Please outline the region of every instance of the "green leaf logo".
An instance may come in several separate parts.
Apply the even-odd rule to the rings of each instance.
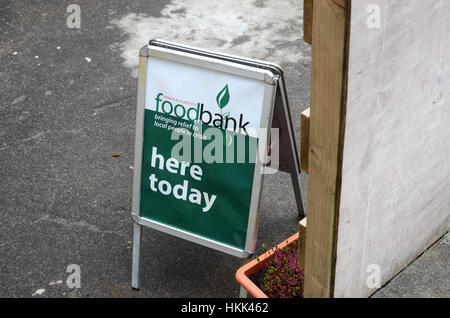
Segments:
[[[229,102],[230,98],[228,87],[228,83],[218,94],[216,98],[217,103],[219,107],[219,108],[223,109]]]

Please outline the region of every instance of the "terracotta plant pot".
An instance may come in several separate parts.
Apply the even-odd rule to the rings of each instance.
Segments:
[[[278,246],[279,249],[292,246],[296,242],[297,242],[299,237],[299,233],[297,233],[292,236],[286,240],[282,242],[275,247],[269,250],[255,259],[238,269],[235,276],[238,283],[247,290],[249,294],[256,298],[268,298],[268,296],[257,286],[251,281],[249,277],[257,273],[264,268],[266,263],[273,259],[275,250]]]

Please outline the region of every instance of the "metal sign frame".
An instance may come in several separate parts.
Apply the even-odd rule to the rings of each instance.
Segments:
[[[149,56],[195,66],[201,68],[219,71],[264,82],[264,96],[261,117],[260,128],[266,128],[266,136],[258,136],[259,141],[258,146],[267,149],[270,136],[270,129],[274,123],[272,121],[275,110],[280,132],[280,144],[289,155],[286,163],[280,162],[280,169],[291,173],[295,194],[300,215],[304,215],[299,184],[299,164],[287,101],[282,69],[274,64],[201,50],[161,40],[151,40],[149,44],[143,47],[140,52],[139,61],[138,94],[137,102],[136,123],[135,151],[133,185],[132,216],[134,223],[132,275],[132,288],[139,289],[141,226],[146,226],[189,241],[242,258],[248,258],[253,254],[256,246],[257,230],[260,215],[259,210],[264,175],[260,172],[262,168],[262,162],[267,162],[267,151],[262,160],[256,159],[254,171],[246,240],[244,250],[235,247],[227,244],[140,216],[140,206],[144,118],[146,100],[147,78],[147,61]]]

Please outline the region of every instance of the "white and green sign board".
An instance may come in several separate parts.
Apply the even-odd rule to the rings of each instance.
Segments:
[[[266,150],[271,124],[279,76],[269,70],[216,57],[212,54],[204,54],[180,50],[163,43],[151,42],[140,53],[138,96],[132,214],[135,221],[135,235],[133,257],[133,282],[138,273],[140,234],[140,225],[146,226],[243,258],[253,254],[255,247],[262,179],[262,162],[265,162],[266,151],[258,152],[259,148]]]

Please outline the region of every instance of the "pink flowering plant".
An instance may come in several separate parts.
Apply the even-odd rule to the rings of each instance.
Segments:
[[[295,242],[291,248],[281,248],[275,247],[274,256],[270,261],[266,263],[263,272],[264,274],[261,288],[270,298],[303,298],[303,293],[304,273],[302,269],[298,264],[298,248],[296,246]],[[263,248],[267,251],[267,247],[263,244]]]

